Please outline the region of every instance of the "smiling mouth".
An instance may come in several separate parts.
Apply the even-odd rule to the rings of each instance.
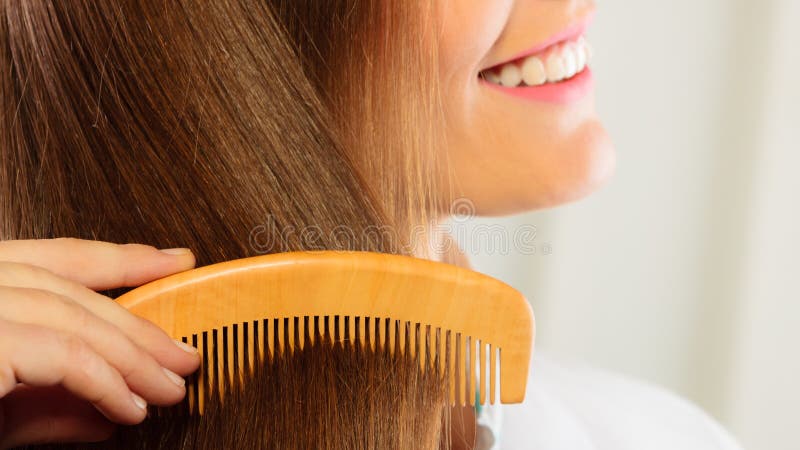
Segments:
[[[520,87],[532,87],[558,83],[570,80],[585,71],[592,57],[592,51],[584,36],[581,35],[575,38],[561,41],[537,53],[519,58],[490,68],[480,72],[479,77],[490,83],[509,88]]]

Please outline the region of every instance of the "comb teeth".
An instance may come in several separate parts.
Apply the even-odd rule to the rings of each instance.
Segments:
[[[198,348],[202,356],[202,368],[187,378],[187,395],[183,403],[190,413],[200,414],[211,397],[218,396],[222,401],[230,389],[242,387],[246,379],[260,365],[269,363],[282,355],[288,356],[310,345],[340,345],[369,352],[385,351],[395,358],[407,357],[418,362],[421,371],[433,371],[449,385],[450,403],[454,405],[487,404],[487,389],[489,403],[494,404],[496,399],[498,348],[461,333],[424,324],[405,322],[391,319],[356,316],[306,316],[276,319],[267,319],[230,325],[181,338],[183,342],[189,343]]]

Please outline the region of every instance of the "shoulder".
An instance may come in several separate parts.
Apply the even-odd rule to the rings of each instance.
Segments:
[[[574,450],[741,450],[738,445],[723,428],[698,407],[664,389],[620,375],[579,365],[558,362],[537,354],[532,364],[525,404],[503,406],[503,423],[500,442],[503,449],[555,450],[568,448]]]

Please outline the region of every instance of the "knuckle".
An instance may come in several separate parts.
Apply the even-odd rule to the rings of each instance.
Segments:
[[[92,324],[92,314],[83,306],[67,297],[49,291],[38,289],[29,289],[28,296],[30,300],[37,302],[37,308],[51,316],[56,317],[67,329],[76,330],[84,329]]]
[[[31,311],[35,311],[37,317],[51,316],[62,319],[70,312],[67,308],[69,300],[58,294],[39,287],[19,287],[11,285],[0,286],[0,291],[4,298],[16,301],[13,304]]]
[[[77,303],[66,299],[63,299],[62,301],[66,310],[68,310],[72,328],[76,330],[90,330],[94,331],[96,327],[94,316],[89,310]]]
[[[64,377],[70,376],[77,382],[89,388],[83,395],[84,399],[94,404],[104,403],[110,393],[113,378],[109,378],[108,365],[102,357],[93,351],[91,347],[77,336],[66,333],[58,333],[58,338],[63,348],[63,352],[61,372]]]
[[[146,319],[135,315],[131,315],[130,328],[126,329],[126,334],[131,337],[132,340],[140,342],[149,342],[154,337],[160,337],[164,332],[158,326]]]
[[[89,374],[94,373],[98,365],[98,357],[83,340],[72,334],[68,333],[58,332],[57,337],[63,350],[62,364],[65,371],[74,371],[83,378],[88,378]]]
[[[117,353],[120,357],[114,358],[114,366],[123,379],[128,380],[135,374],[142,370],[148,363],[146,353],[139,347],[122,335],[116,340]]]
[[[4,334],[0,334],[0,398],[15,388],[17,383],[13,367],[9,360],[9,356],[8,352],[9,348],[17,347],[13,341],[17,337],[16,328],[13,324],[0,320],[0,329],[4,330]]]
[[[140,342],[147,343],[147,347],[151,350],[155,350],[155,347],[159,347],[166,346],[171,349],[174,345],[173,340],[166,331],[147,319],[141,318],[137,316],[136,319],[137,324],[135,336],[140,336],[144,339]]]
[[[6,261],[0,261],[0,284],[13,285],[18,283],[23,280],[27,280],[35,277],[35,272],[33,266],[21,263]]]
[[[134,316],[135,320],[136,331],[145,335],[160,335],[164,332],[156,325],[152,322],[144,318],[138,316]]]
[[[4,363],[0,368],[0,398],[10,392],[15,388],[17,384],[17,380],[12,367]]]
[[[71,326],[77,334],[69,337],[68,349],[75,363],[75,369],[82,371],[81,376],[86,378],[91,374],[97,374],[96,370],[101,370],[106,365],[113,367],[125,381],[145,367],[147,354],[119,330],[112,326],[96,320],[92,314],[80,305],[74,304],[68,306],[75,311],[71,313],[72,321]],[[113,354],[97,353],[89,343],[80,338],[81,330],[89,330],[101,339],[113,345],[114,350]]]
[[[96,385],[95,384],[94,388],[90,394],[88,394],[87,400],[94,404],[103,404],[109,397],[111,395],[109,391],[102,386]]]
[[[85,394],[87,400],[93,403],[101,403],[106,397],[106,387],[100,380],[104,380],[108,378],[97,376],[103,373],[104,368],[100,363],[99,357],[92,353],[84,345],[83,349],[71,367],[70,373],[79,380],[85,380],[86,385],[90,387]]]
[[[55,338],[59,341],[59,346],[63,349],[63,353],[66,355],[68,360],[77,360],[80,358],[85,358],[85,345],[81,339],[74,335],[69,333],[59,331],[55,333]]]
[[[71,237],[60,237],[52,239],[50,243],[60,252],[66,255],[74,256],[78,256],[87,252],[90,248],[91,241],[89,241]]]
[[[160,328],[148,320],[138,316],[132,315],[130,320],[129,327],[126,327],[126,334],[130,336],[132,340],[139,343],[143,342],[147,342],[155,336],[159,336],[162,332]]]
[[[75,246],[80,245],[86,241],[77,238],[71,237],[59,237],[54,239],[53,237],[52,242],[59,244],[62,244],[68,246]]]
[[[4,260],[9,257],[9,253],[11,252],[10,248],[12,248],[18,242],[15,240],[0,240],[0,260]]]
[[[133,243],[126,244],[122,244],[118,245],[119,249],[125,251],[157,251],[157,249],[153,246],[145,244]]]
[[[0,276],[7,273],[15,273],[17,269],[16,270],[17,263],[12,262],[3,260],[0,260]]]

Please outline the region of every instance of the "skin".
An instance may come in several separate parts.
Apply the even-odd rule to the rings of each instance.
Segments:
[[[450,177],[454,180],[457,198],[466,198],[473,202],[476,212],[481,215],[510,214],[558,205],[581,198],[594,191],[612,175],[615,164],[614,148],[595,111],[593,93],[571,104],[554,104],[524,100],[506,95],[480,84],[478,76],[480,71],[508,60],[594,12],[594,0],[443,0],[440,4],[440,73],[447,125],[443,147],[448,154]]]
[[[0,425],[0,448],[54,441],[93,441],[107,438],[114,429],[114,423],[133,424],[141,422],[145,416],[144,402],[160,405],[175,404],[185,396],[185,388],[179,376],[185,376],[198,369],[200,361],[196,349],[180,347],[163,331],[151,323],[130,314],[110,299],[94,291],[120,287],[134,286],[194,267],[195,259],[190,251],[181,249],[164,252],[145,245],[123,245],[71,239],[0,241]]]

